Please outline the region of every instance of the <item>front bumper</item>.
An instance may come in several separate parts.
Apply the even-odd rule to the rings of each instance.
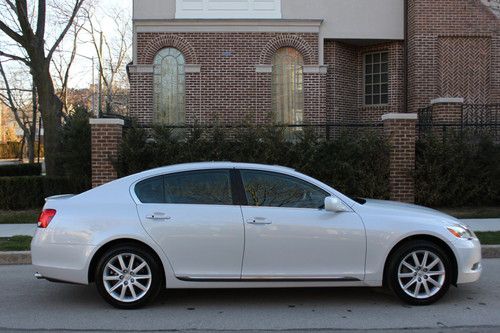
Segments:
[[[480,242],[476,239],[472,240],[464,240],[460,239],[455,242],[455,247],[457,254],[458,273],[457,280],[457,284],[461,284],[470,283],[477,281],[480,277],[482,272],[481,255],[481,246]]]

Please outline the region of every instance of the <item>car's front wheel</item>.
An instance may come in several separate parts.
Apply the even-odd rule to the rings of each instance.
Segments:
[[[390,260],[388,271],[388,279],[389,285],[399,298],[413,305],[426,305],[434,303],[445,295],[449,288],[452,274],[452,267],[449,258],[443,249],[432,242],[421,240],[417,240],[408,242],[395,251]]]
[[[161,273],[160,268],[154,257],[147,251],[134,245],[121,245],[108,250],[101,258],[97,266],[95,279],[98,291],[106,301],[117,308],[128,309],[138,308],[146,304],[155,298],[160,291],[161,283]]]

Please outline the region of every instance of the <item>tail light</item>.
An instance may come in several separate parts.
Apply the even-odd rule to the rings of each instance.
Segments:
[[[47,228],[51,221],[55,215],[56,214],[56,210],[52,209],[47,209],[43,210],[39,217],[38,222],[38,227],[41,228]]]

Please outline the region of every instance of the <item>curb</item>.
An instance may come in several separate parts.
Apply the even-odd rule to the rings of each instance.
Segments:
[[[482,248],[482,257],[485,258],[500,258],[500,245],[483,245]]]
[[[0,265],[31,265],[31,255],[30,251],[14,251],[12,252],[0,252]],[[500,258],[500,245],[482,245],[482,258]]]
[[[0,252],[0,265],[27,265],[31,264],[31,255],[30,251],[13,251],[11,252]]]

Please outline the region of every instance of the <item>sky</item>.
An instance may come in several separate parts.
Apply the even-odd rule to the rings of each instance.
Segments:
[[[96,55],[95,50],[92,44],[84,41],[89,40],[89,36],[82,34],[77,52],[78,54],[72,69],[72,74],[70,82],[70,86],[76,88],[87,88],[92,82],[92,61],[89,59]],[[122,8],[131,15],[132,13],[132,0],[99,0],[96,16],[98,16],[103,28],[105,34],[112,35],[114,23],[105,13],[113,10],[113,8]],[[97,62],[95,62],[95,71],[97,74]],[[130,22],[133,17],[130,16]],[[68,43],[69,39],[64,42]],[[94,77],[98,77],[96,73]],[[130,57],[131,55],[131,49],[130,51]]]

